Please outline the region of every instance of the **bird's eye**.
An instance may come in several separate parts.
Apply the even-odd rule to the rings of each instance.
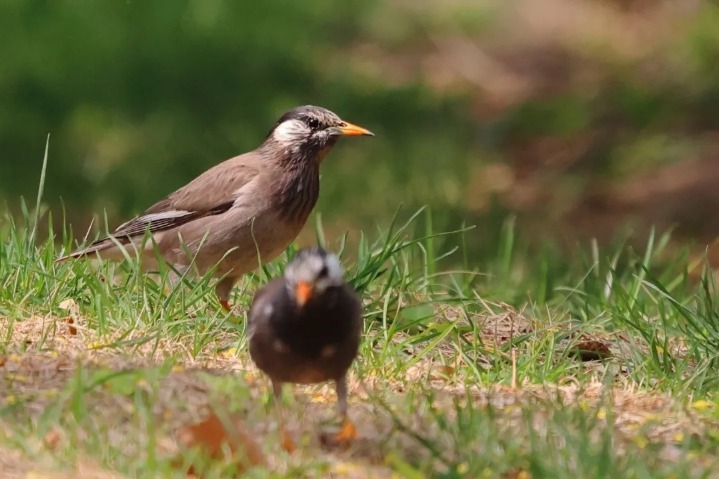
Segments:
[[[311,117],[307,119],[307,125],[312,129],[318,129],[320,125],[319,120]]]
[[[321,277],[326,277],[328,274],[328,269],[326,265],[324,265],[320,270],[318,273],[318,277],[323,278]]]

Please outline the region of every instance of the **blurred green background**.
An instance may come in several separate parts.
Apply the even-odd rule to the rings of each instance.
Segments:
[[[45,201],[58,217],[63,206],[77,236],[82,236],[92,217],[106,213],[113,223],[138,212],[217,162],[257,147],[281,113],[299,104],[319,104],[377,133],[374,139],[343,141],[323,165],[322,193],[318,209],[330,234],[387,225],[401,202],[407,215],[424,203],[432,206],[434,229],[454,228],[463,222],[481,226],[471,234],[471,253],[491,247],[506,217],[513,214],[528,238],[570,244],[592,236],[608,242],[629,224],[639,236],[653,224],[662,229],[675,227],[675,238],[706,245],[719,233],[719,50],[719,8],[708,1],[589,0],[404,0],[235,2],[219,0],[100,1],[0,0],[0,193],[10,209],[17,209],[21,197],[35,197],[47,132],[51,138]]]

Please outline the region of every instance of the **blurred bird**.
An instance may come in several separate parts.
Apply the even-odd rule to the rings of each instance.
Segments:
[[[300,106],[283,115],[260,146],[255,150],[230,159],[213,167],[183,187],[156,203],[139,216],[121,225],[109,236],[60,258],[56,261],[96,254],[103,258],[120,259],[124,257],[122,248],[138,252],[145,270],[155,265],[155,244],[161,256],[181,274],[195,266],[201,275],[216,266],[214,276],[221,278],[214,287],[221,304],[229,312],[230,291],[240,276],[275,258],[297,237],[319,197],[319,165],[341,136],[373,135],[370,131],[345,121],[329,110],[315,106]],[[148,241],[143,238],[148,231],[152,238]]]
[[[250,352],[253,361],[271,380],[280,418],[280,427],[285,449],[294,450],[293,442],[284,427],[284,415],[280,399],[283,383],[311,384],[329,381],[335,382],[339,414],[342,420],[342,428],[332,439],[337,443],[347,443],[356,437],[356,431],[347,414],[347,394],[346,373],[357,354],[362,326],[361,303],[355,291],[344,280],[339,258],[319,248],[301,250],[286,267],[284,276],[272,281],[256,292],[249,314],[248,332]]]

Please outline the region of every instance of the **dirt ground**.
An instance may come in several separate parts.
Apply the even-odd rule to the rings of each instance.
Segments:
[[[354,375],[350,382],[351,399],[350,412],[361,436],[346,450],[325,447],[320,439],[321,431],[330,428],[335,406],[334,392],[330,386],[295,388],[295,400],[287,407],[289,428],[300,448],[291,456],[280,450],[274,412],[267,404],[268,384],[254,366],[234,351],[190,357],[180,345],[170,341],[152,349],[146,345],[132,352],[103,349],[93,332],[79,330],[67,335],[71,326],[54,318],[35,317],[14,325],[9,350],[19,350],[0,357],[0,398],[5,406],[0,437],[0,469],[4,478],[121,477],[100,466],[98,460],[82,455],[70,466],[57,459],[62,445],[90,432],[87,426],[72,432],[66,420],[43,435],[19,440],[16,431],[29,423],[37,426],[42,415],[63,399],[69,409],[68,391],[77,380],[78,371],[144,371],[159,367],[167,356],[179,357],[167,374],[158,375],[158,388],[146,382],[156,376],[143,376],[132,388],[156,392],[151,407],[155,423],[158,455],[172,458],[180,453],[189,429],[213,415],[231,417],[261,449],[260,459],[273,470],[286,470],[294,465],[320,460],[327,462],[329,477],[397,477],[386,464],[387,455],[400,450],[403,458],[426,460],[427,455],[416,439],[415,433],[427,437],[440,434],[428,417],[402,410],[407,384],[366,376],[361,383]],[[560,386],[516,385],[481,388],[443,377],[434,362],[419,362],[408,373],[420,391],[432,391],[434,403],[451,419],[453,402],[459,398],[502,411],[500,418],[508,424],[521,422],[523,408],[551,399],[588,408],[607,398],[607,388],[599,382],[583,385],[570,381]],[[653,443],[664,444],[659,453],[668,461],[678,457],[677,439],[689,435],[703,436],[706,425],[694,409],[682,406],[669,396],[647,394],[628,386],[611,389],[615,427],[631,442],[640,428]],[[136,455],[144,440],[128,440],[143,434],[137,423],[136,396],[105,387],[93,387],[83,394],[84,408],[98,422],[114,449]],[[506,333],[506,323],[486,326]],[[58,328],[52,336],[47,334],[50,321]],[[233,380],[238,382],[237,397],[232,392]],[[34,348],[42,340],[42,351]],[[16,442],[23,447],[9,447]]]

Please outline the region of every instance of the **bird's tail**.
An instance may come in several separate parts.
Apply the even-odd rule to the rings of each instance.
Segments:
[[[55,263],[63,262],[69,259],[74,259],[78,258],[85,257],[94,253],[99,253],[103,251],[114,247],[115,243],[109,238],[105,238],[94,242],[89,246],[85,248],[79,249],[68,254],[60,257],[55,260]]]

